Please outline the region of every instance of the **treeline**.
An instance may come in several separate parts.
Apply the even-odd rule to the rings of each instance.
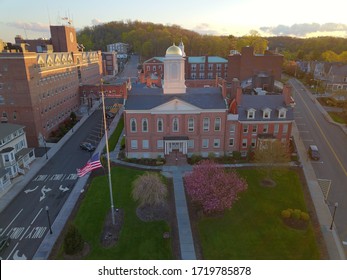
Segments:
[[[231,50],[236,50],[240,51],[242,47],[247,45],[254,46],[256,53],[263,53],[267,47],[271,50],[276,50],[284,55],[287,60],[325,60],[329,61],[343,58],[346,56],[342,52],[347,51],[347,39],[335,37],[321,37],[304,39],[289,37],[261,37],[259,33],[255,31],[251,31],[247,36],[240,37],[236,37],[232,35],[224,36],[202,35],[196,32],[184,29],[177,25],[167,25],[136,21],[114,21],[108,23],[91,27],[86,27],[78,32],[78,42],[83,44],[86,50],[99,50],[106,51],[106,46],[113,43],[122,42],[130,44],[132,51],[141,55],[142,59],[146,59],[155,56],[163,56],[167,48],[174,43],[178,44],[182,40],[185,46],[187,56],[214,55],[224,57],[228,56]]]

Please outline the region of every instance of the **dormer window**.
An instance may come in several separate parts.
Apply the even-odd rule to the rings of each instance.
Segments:
[[[279,108],[278,111],[278,118],[282,119],[286,118],[286,115],[287,109],[282,107],[283,108]]]
[[[267,108],[263,109],[263,118],[266,119],[270,119],[271,114],[271,110],[272,109]]]
[[[255,112],[256,110],[252,108],[250,109],[248,109],[247,112],[247,119],[254,119],[255,117]]]

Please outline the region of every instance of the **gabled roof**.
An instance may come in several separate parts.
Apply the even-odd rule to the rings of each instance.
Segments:
[[[5,138],[9,135],[20,129],[25,127],[26,126],[16,124],[4,123],[0,123],[0,139],[4,139]]]
[[[274,95],[261,95],[263,96],[243,94],[241,98],[241,103],[238,108],[239,120],[242,121],[263,121],[263,110],[266,108],[272,109],[271,114],[269,119],[266,119],[266,121],[275,121],[292,120],[294,119],[293,114],[293,108],[286,106],[284,102],[284,98],[282,94]],[[278,109],[283,108],[287,109],[286,118],[284,119],[278,119]],[[254,119],[247,119],[247,109],[253,108],[256,110]]]
[[[227,109],[226,104],[218,88],[187,88],[186,93],[180,94],[163,94],[163,90],[159,88],[135,88],[128,94],[128,98],[125,105],[125,110],[150,110],[161,105],[169,102],[175,99],[181,100],[186,103],[201,109],[210,110],[214,110]]]
[[[156,63],[163,63],[164,59],[164,57],[153,57],[149,59],[144,62],[143,64]]]

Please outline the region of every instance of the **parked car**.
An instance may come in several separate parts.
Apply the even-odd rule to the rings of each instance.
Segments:
[[[10,237],[2,237],[0,240],[0,252],[1,252],[10,245]]]
[[[115,117],[115,114],[111,112],[107,112],[106,114],[106,118],[110,119]]]
[[[315,145],[310,145],[308,151],[308,153],[311,159],[315,160],[319,160],[320,158],[320,154],[317,146]]]
[[[83,151],[84,150],[91,152],[94,151],[96,147],[92,144],[88,142],[84,142],[80,143],[80,147]]]

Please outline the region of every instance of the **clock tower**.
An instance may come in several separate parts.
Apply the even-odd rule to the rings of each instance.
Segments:
[[[50,26],[51,36],[54,52],[78,52],[76,36],[76,32],[74,28],[70,26]]]

